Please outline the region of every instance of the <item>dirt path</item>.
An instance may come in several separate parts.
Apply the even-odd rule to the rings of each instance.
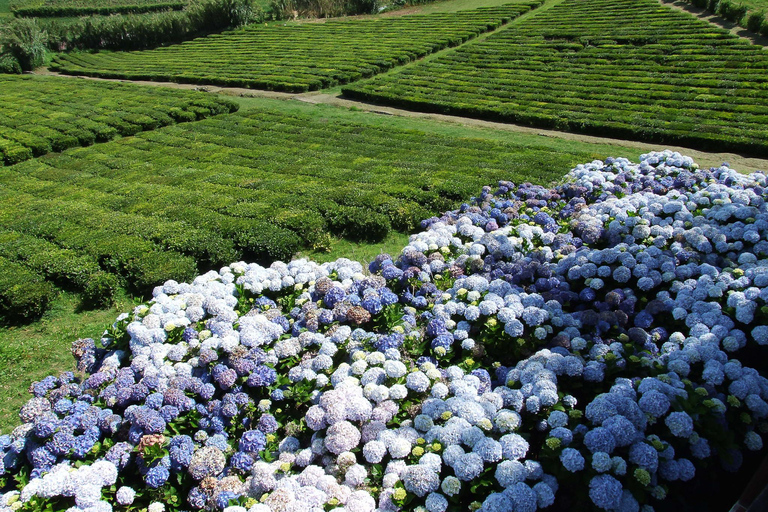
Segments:
[[[348,99],[322,91],[316,91],[299,94],[241,88],[196,85],[167,82],[133,81],[64,75],[45,70],[38,70],[34,74],[60,76],[75,79],[131,83],[149,86],[189,90],[198,90],[212,93],[248,97],[257,97],[299,101],[312,104],[326,104],[346,108],[354,108],[370,113],[440,121],[473,127],[479,127],[512,132],[531,134],[593,144],[601,144],[623,146],[635,150],[640,153],[660,149],[670,149],[690,156],[702,166],[717,166],[725,162],[742,172],[768,171],[768,159],[754,158],[731,153],[708,152],[680,146],[647,143],[629,140],[593,136],[575,133],[536,128],[506,123],[501,123],[456,116],[418,112],[391,107],[371,104]]]

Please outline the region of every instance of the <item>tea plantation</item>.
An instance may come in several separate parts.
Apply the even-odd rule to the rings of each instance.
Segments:
[[[768,154],[766,90],[768,53],[716,27],[651,0],[568,0],[487,38],[406,69],[345,87],[344,93],[353,98],[433,112],[440,112],[618,137],[695,146],[710,149]]]
[[[375,127],[359,122],[332,123],[298,112],[288,115],[273,107],[213,118],[192,124],[172,126],[107,143],[40,158],[3,169],[0,175],[0,227],[0,255],[28,268],[23,274],[8,266],[0,269],[9,284],[18,275],[12,296],[4,298],[3,315],[15,317],[41,314],[53,290],[40,284],[41,276],[66,288],[86,290],[90,301],[96,294],[91,287],[102,287],[105,301],[116,285],[112,276],[119,276],[128,287],[141,293],[168,279],[190,279],[198,272],[244,258],[261,260],[286,259],[301,248],[324,247],[334,234],[356,240],[379,241],[392,229],[409,233],[421,220],[451,206],[488,181],[518,175],[523,179],[553,180],[558,169],[580,159],[572,153],[552,154],[547,147],[524,147],[519,144],[435,135],[422,131]],[[22,287],[29,288],[29,296],[22,301]]]

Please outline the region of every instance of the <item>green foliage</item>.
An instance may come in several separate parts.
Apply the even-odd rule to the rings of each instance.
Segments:
[[[760,46],[753,45],[686,13],[662,6],[652,0],[599,0],[595,2],[567,0],[488,37],[399,71],[341,88],[344,94],[355,99],[429,112],[446,113],[606,136],[699,147],[706,150],[737,151],[755,155],[768,155],[767,107],[768,91],[761,85],[768,77],[768,57]]]
[[[47,33],[40,29],[35,19],[13,18],[5,24],[0,24],[0,54],[8,54],[15,58],[23,71],[30,71],[42,65],[45,57]]]
[[[748,13],[746,21],[746,28],[752,32],[756,33],[760,33],[761,28],[765,25],[768,25],[768,19],[766,19],[766,10],[760,10],[758,11],[752,11]]]
[[[45,281],[40,275],[34,273],[21,265],[0,257],[0,316],[4,321],[12,323],[39,317],[55,294],[53,286]]]
[[[270,11],[279,18],[292,18],[297,16],[304,17],[333,17],[347,15],[375,13],[378,9],[379,3],[377,0],[271,0],[270,5]]]
[[[100,0],[96,3],[79,0],[33,0],[13,4],[9,7],[16,17],[73,17],[90,15],[133,14],[170,10],[181,10],[187,3],[183,1],[153,0]]]
[[[0,74],[21,74],[22,72],[21,66],[18,60],[12,55],[5,53],[0,54]]]
[[[720,1],[717,7],[717,13],[724,17],[726,19],[737,23],[741,23],[747,12],[747,7],[740,3],[737,3],[731,0],[720,0]]]
[[[361,20],[330,20],[325,23],[254,25],[238,30],[185,42],[176,46],[141,52],[121,53],[102,52],[93,54],[72,53],[55,56],[52,68],[64,73],[109,78],[166,81],[248,87],[295,92],[302,92],[350,82],[379,73],[450,46],[456,46],[481,33],[499,26],[540,4],[540,0],[528,0],[502,6],[458,12]],[[112,48],[135,48],[130,41],[102,46]],[[81,45],[92,47],[92,42]],[[355,52],[344,50],[353,47]]]
[[[170,91],[157,88],[142,88],[126,84],[84,83],[56,77],[17,76],[0,76],[0,161],[10,165],[53,151],[61,151],[70,147],[91,144],[186,120],[201,118],[238,109],[237,105],[228,100],[190,91]]]
[[[768,34],[768,20],[766,17],[766,11],[768,4],[765,0],[683,0],[700,8],[708,10],[710,13],[719,15],[726,19],[736,23],[754,33],[764,35]]]
[[[51,48],[58,50],[77,49],[96,49],[135,50],[156,47],[170,43],[174,43],[263,20],[264,14],[260,6],[252,0],[193,0],[181,10],[170,10],[137,14],[80,17],[73,20],[57,20],[48,19],[45,24],[49,33],[48,44]]]

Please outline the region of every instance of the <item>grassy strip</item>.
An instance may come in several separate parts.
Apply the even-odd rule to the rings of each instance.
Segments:
[[[429,112],[447,113],[608,136],[762,155],[768,154],[766,92],[763,84],[768,78],[768,56],[759,48],[686,14],[659,5],[653,1],[605,0],[589,3],[567,0],[479,41],[391,73],[344,87],[343,92],[350,97]]]
[[[254,25],[230,32],[198,39],[175,46],[141,52],[121,53],[102,52],[93,54],[79,53],[63,54],[55,57],[52,68],[65,73],[99,77],[237,86],[294,92],[320,89],[370,76],[445,48],[461,44],[479,34],[495,28],[540,4],[540,0],[528,0],[501,6],[451,13],[358,20],[336,20],[320,23]]]

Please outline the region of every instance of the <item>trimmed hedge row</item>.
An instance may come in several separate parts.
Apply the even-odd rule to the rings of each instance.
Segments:
[[[170,10],[137,14],[116,14],[108,16],[88,16],[71,19],[67,18],[46,18],[38,19],[38,23],[48,34],[48,47],[55,52],[77,49],[107,49],[123,51],[151,48],[184,41],[261,21],[265,18],[262,7],[251,0],[192,0],[181,10]]]
[[[73,287],[82,293],[84,303],[97,307],[110,305],[113,301],[115,292],[120,285],[118,278],[114,275],[103,271],[94,259],[60,247],[47,241],[17,232],[0,230],[0,256],[8,260],[20,263],[61,287]]]
[[[79,289],[77,269],[86,267],[95,275],[112,274],[138,293],[168,279],[186,280],[198,273],[240,259],[267,261],[286,260],[302,248],[326,248],[335,235],[363,241],[379,241],[393,229],[403,232],[414,230],[422,219],[449,208],[486,183],[513,175],[517,180],[553,180],[559,169],[596,156],[592,154],[554,154],[547,148],[528,147],[502,142],[435,135],[408,128],[400,129],[318,117],[313,107],[307,107],[308,114],[263,108],[209,119],[192,124],[170,126],[110,142],[33,159],[0,171],[0,225],[7,234],[0,231],[0,256],[32,268],[58,285]],[[53,254],[51,266],[29,254],[36,251]]]
[[[607,136],[693,146],[709,150],[736,151],[768,156],[768,55],[758,46],[752,45],[686,13],[675,11],[652,0],[568,0],[487,38],[394,73],[343,87],[345,96],[418,110],[469,116]]]
[[[186,6],[187,2],[150,2],[142,4],[129,0],[133,3],[110,5],[70,5],[66,2],[56,3],[52,5],[12,5],[11,10],[16,17],[76,17],[92,15],[135,14],[140,14],[159,11],[180,10]]]
[[[122,53],[103,52],[62,54],[55,57],[51,67],[59,72],[106,78],[118,78],[236,86],[296,92],[320,89],[370,76],[450,46],[456,46],[481,33],[495,28],[539,5],[542,0],[524,0],[502,6],[450,13],[361,20],[336,20],[328,22],[261,26],[253,25],[239,30],[198,39],[173,46],[140,52]]]
[[[55,288],[40,276],[21,265],[0,257],[0,317],[3,321],[11,323],[33,319],[41,315],[55,294]]]
[[[79,81],[58,77],[22,76],[0,76],[0,165],[12,165],[36,156],[77,146],[94,144],[179,122],[191,121],[237,110],[236,103],[223,98],[190,91],[170,91],[157,88],[144,88],[127,84],[116,84]]]

